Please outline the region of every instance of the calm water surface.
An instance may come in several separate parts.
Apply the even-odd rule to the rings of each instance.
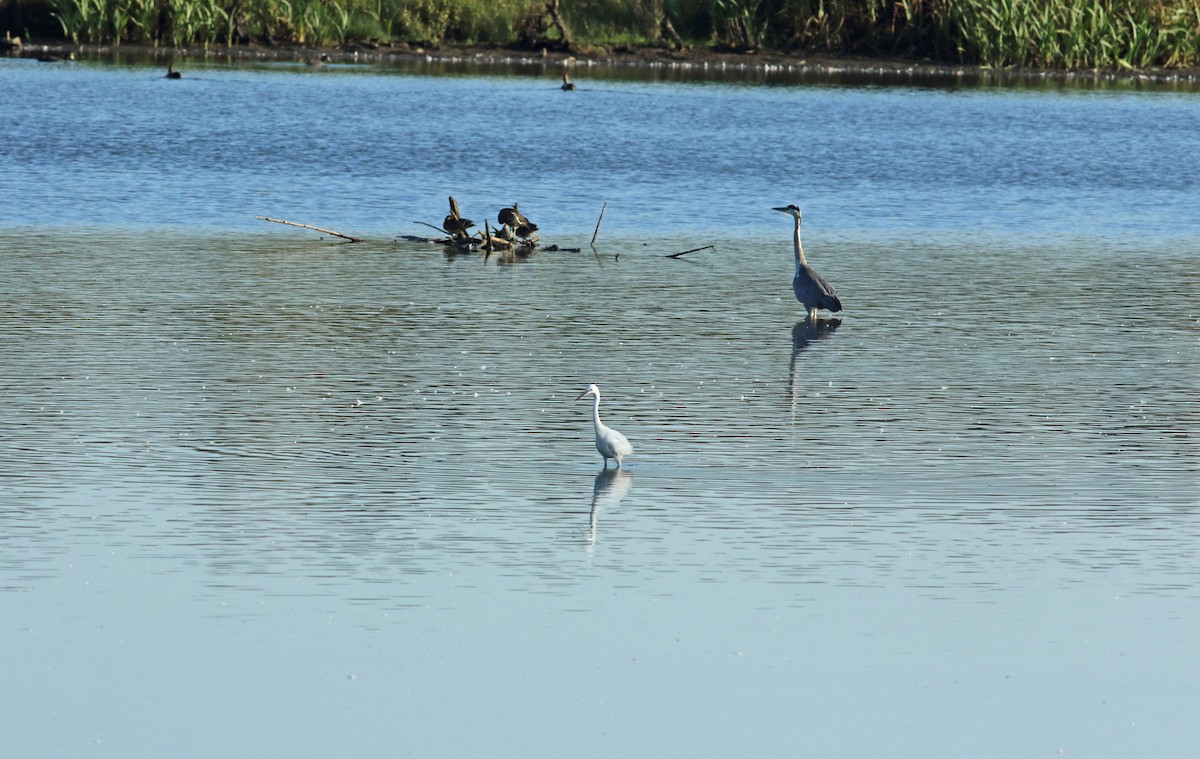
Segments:
[[[0,124],[9,177],[0,207],[0,659],[5,678],[0,744],[8,756],[789,756],[840,757],[1189,756],[1200,738],[1193,716],[1200,694],[1198,374],[1200,327],[1200,101],[1195,94],[585,81],[570,95],[538,77],[406,76],[364,66],[192,68],[177,82],[148,67],[0,60],[0,99],[21,106]],[[460,255],[404,238],[440,221],[451,193],[477,223],[516,199],[551,243],[585,252],[541,251],[530,257]],[[847,304],[839,318],[807,326],[790,292],[790,219],[769,209],[794,201],[805,209],[805,251]],[[601,471],[582,389],[600,384],[603,416],[637,448],[622,470]],[[253,219],[281,217],[367,237],[353,245]],[[587,246],[606,201],[595,252]],[[675,261],[665,254],[710,245]]]

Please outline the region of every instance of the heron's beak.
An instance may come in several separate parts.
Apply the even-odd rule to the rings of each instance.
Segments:
[[[789,212],[789,209],[786,207],[773,207],[772,210],[775,210],[781,212]]]
[[[590,390],[586,391],[584,391],[581,395],[576,398],[575,400],[579,400],[589,395],[590,394]]]

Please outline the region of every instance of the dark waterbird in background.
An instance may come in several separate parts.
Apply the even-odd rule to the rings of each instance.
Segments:
[[[572,91],[576,90],[576,85],[572,82],[571,82],[568,74],[564,72],[562,77],[563,81],[561,88],[564,91]]]
[[[798,206],[791,204],[784,207],[775,207],[774,210],[791,215],[795,220],[794,239],[795,273],[792,284],[796,298],[807,308],[809,320],[816,321],[818,309],[825,309],[833,312],[842,311],[842,305],[833,288],[829,283],[807,264],[801,244],[801,211]]]
[[[172,79],[182,79],[182,74],[174,69],[172,64],[169,64],[165,78]]]
[[[442,228],[446,231],[451,234],[452,238],[458,239],[467,237],[467,230],[475,225],[472,220],[464,218],[461,213],[457,201],[453,196],[449,196],[449,203],[450,213],[444,218]]]
[[[455,237],[467,234],[467,230],[476,225],[471,219],[459,218],[453,214],[449,214],[444,219],[442,227],[446,231]]]
[[[538,226],[532,222],[519,211],[518,203],[514,201],[513,206],[501,209],[498,215],[498,221],[502,227],[511,227],[516,236],[523,239],[527,239],[538,230]]]

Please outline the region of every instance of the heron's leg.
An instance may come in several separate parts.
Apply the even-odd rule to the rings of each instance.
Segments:
[[[809,320],[815,323],[817,319],[818,310],[814,307],[809,309],[808,316]]]

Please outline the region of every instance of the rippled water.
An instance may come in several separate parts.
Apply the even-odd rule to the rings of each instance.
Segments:
[[[1200,334],[1199,102],[1190,94],[585,81],[570,95],[538,77],[408,77],[369,67],[195,68],[173,83],[147,68],[0,60],[0,96],[25,110],[0,124],[14,178],[0,207],[0,589],[7,709],[0,726],[15,755],[846,756],[1185,755],[1196,742],[1198,591],[1197,339]],[[440,220],[451,193],[478,222],[515,198],[560,250],[525,257],[462,255],[401,238]],[[805,251],[847,304],[838,318],[807,326],[790,292],[790,220],[768,209],[792,201],[805,207]],[[602,471],[581,389],[599,383],[604,418],[637,448],[622,470]],[[253,219],[282,217],[367,237],[351,245]],[[595,252],[587,245],[606,201]]]

